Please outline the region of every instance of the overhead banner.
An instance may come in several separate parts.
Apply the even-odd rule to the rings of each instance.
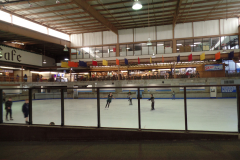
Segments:
[[[0,56],[0,61],[10,62],[24,64],[32,65],[37,66],[42,66],[42,55],[37,54],[21,50],[14,48],[1,45],[0,44],[0,49],[2,56]]]
[[[210,65],[205,65],[205,71],[212,71],[223,70],[223,64],[214,64]]]

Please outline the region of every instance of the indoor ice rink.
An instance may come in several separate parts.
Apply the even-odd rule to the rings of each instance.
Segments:
[[[187,108],[188,128],[189,130],[212,131],[237,132],[237,102],[235,98],[227,98],[225,99],[187,99]],[[184,117],[184,99],[179,99],[174,100],[168,99],[155,99],[155,110],[151,111],[151,102],[146,99],[140,99],[141,115],[141,128],[144,129],[178,130],[185,130]],[[105,108],[106,103],[106,99],[100,99],[100,107],[101,127],[122,128],[129,128],[138,129],[138,103],[137,99],[133,99],[133,105],[129,105],[128,99],[113,99],[109,108]],[[65,125],[70,126],[76,126],[97,127],[97,99],[65,99],[64,103],[65,109]],[[57,125],[61,125],[61,99],[47,99],[45,100],[33,100],[33,124],[40,124],[49,125],[50,122],[54,122]],[[20,123],[25,124],[25,120],[21,111],[24,101],[19,101],[17,102],[13,102],[12,110],[13,114],[13,121],[5,121],[5,115],[6,113],[4,109],[4,123]]]

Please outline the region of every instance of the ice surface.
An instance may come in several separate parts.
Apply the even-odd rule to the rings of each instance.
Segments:
[[[188,127],[189,130],[220,131],[224,131],[237,132],[237,105],[236,99],[187,99]],[[141,99],[141,125],[142,129],[156,129],[179,130],[185,130],[184,117],[184,99],[179,99],[174,100],[168,99],[155,99],[155,110],[151,112],[151,102],[147,101],[147,99]],[[133,98],[133,105],[129,105],[128,99],[113,99],[109,109],[105,109],[106,99],[101,99],[100,102],[101,127],[128,128],[138,128],[138,109],[137,100]],[[97,127],[97,99],[65,99],[65,125],[78,126],[90,126]],[[54,122],[57,126],[61,124],[61,106],[60,99],[54,99],[50,100],[33,100],[33,124],[44,124],[48,125],[50,122]],[[12,110],[14,121],[5,121],[5,109],[4,112],[4,123],[26,123],[21,110],[23,102],[13,102]]]

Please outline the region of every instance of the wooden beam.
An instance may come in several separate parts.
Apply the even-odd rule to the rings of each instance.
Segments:
[[[173,22],[173,30],[175,28],[175,24],[176,24],[179,13],[180,8],[183,0],[178,0],[175,12]]]
[[[23,14],[23,16],[30,16],[39,15],[53,13],[62,12],[62,13],[66,11],[79,10],[82,8],[76,7],[74,8],[66,9],[54,10],[54,11],[40,12],[35,13]]]
[[[51,18],[64,17],[76,15],[87,14],[84,12],[74,12],[76,13],[67,14],[63,14],[54,16],[50,16],[44,17],[34,18],[34,20],[45,19],[43,20]]]
[[[84,22],[84,24],[81,24],[84,25],[85,24],[85,22],[94,22],[94,23],[92,23],[92,24],[97,24],[101,22],[96,22],[98,20],[92,19],[92,20],[85,20],[85,21],[65,22],[65,23],[51,23],[51,22],[49,22],[47,24],[49,24],[50,26],[56,26],[56,25],[60,25],[60,24],[72,24],[72,23],[75,23],[76,24],[76,23],[83,23]],[[87,23],[86,23],[87,24]],[[90,24],[91,24],[91,23]]]
[[[85,17],[80,17],[68,18],[53,20],[47,20],[49,21],[44,20],[44,23],[55,22],[65,21],[72,20],[77,20],[86,19],[90,20],[93,18],[90,16],[83,16]]]
[[[105,18],[89,4],[84,0],[73,0],[73,2],[74,2],[86,12],[97,20],[105,26],[110,30],[116,34],[118,34],[118,29],[113,25]]]

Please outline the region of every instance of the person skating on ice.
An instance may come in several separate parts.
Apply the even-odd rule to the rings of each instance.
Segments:
[[[29,100],[27,99],[26,98],[25,102],[22,107],[22,111],[24,115],[25,120],[28,125],[29,121],[28,123],[29,108]]]
[[[153,94],[151,94],[151,98],[147,100],[150,101],[151,101],[151,110],[155,110],[154,107],[154,99]]]
[[[12,99],[10,96],[7,101],[5,103],[6,117],[6,121],[10,121],[8,119],[8,114],[10,114],[10,120],[13,120],[12,115]]]
[[[113,97],[115,99],[110,91],[109,95],[104,97],[104,98],[108,98],[107,101],[107,103],[105,107],[106,108],[109,108],[110,104],[112,100]],[[107,107],[107,106],[108,106],[109,107]]]
[[[175,100],[175,92],[173,90],[172,96],[172,100]]]
[[[132,101],[131,92],[129,92],[127,98],[128,96],[129,105],[132,105]]]

